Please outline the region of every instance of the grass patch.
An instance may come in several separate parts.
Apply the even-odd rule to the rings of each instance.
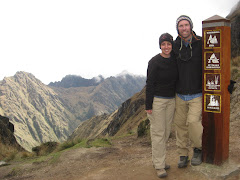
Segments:
[[[132,136],[136,134],[136,131],[132,130],[130,131],[129,131],[125,134],[120,135],[118,136],[114,136],[110,138],[113,140],[120,139],[126,137]]]
[[[14,151],[9,153],[7,157],[6,156],[4,160],[7,162],[10,161],[21,161],[35,163],[41,163],[46,162],[52,164],[57,162],[62,153],[71,149],[80,148],[101,147],[110,147],[112,142],[108,139],[104,138],[100,138],[98,139],[93,139],[89,140],[85,139],[81,139],[68,141],[61,143],[51,142],[47,142],[33,148],[32,149],[33,152],[20,152]],[[10,174],[14,174],[14,170],[13,172]]]
[[[59,145],[58,151],[62,151],[66,149],[68,149],[74,146],[75,146],[76,143],[73,141],[67,141]]]
[[[85,139],[76,141],[79,142],[72,147],[74,148],[83,148],[98,147],[108,147],[112,145],[111,142],[111,140],[106,138],[99,138],[95,139]]]
[[[89,148],[92,146],[88,145],[88,140],[86,139],[81,140],[83,139],[79,139],[78,141],[77,139],[77,143],[72,147],[75,148]]]
[[[110,140],[106,138],[102,138],[100,139],[96,139],[90,142],[89,143],[90,146],[97,147],[110,147],[112,144]]]
[[[67,151],[71,149],[82,148],[99,147],[110,147],[111,145],[111,143],[109,139],[102,138],[100,139],[89,140],[85,139],[83,140],[67,141],[63,143],[58,145],[58,146],[53,152],[49,154],[44,156],[40,156],[37,158],[33,159],[33,163],[39,163],[43,162],[48,161],[48,163],[53,164],[57,162],[63,152]]]
[[[12,160],[16,157],[18,153],[17,149],[11,146],[5,145],[4,146],[1,142],[0,145],[0,160],[8,161]]]

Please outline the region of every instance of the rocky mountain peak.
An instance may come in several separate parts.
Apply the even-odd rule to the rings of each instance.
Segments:
[[[17,72],[14,76],[6,78],[2,81],[0,81],[0,111],[3,115],[8,117],[15,126],[15,136],[19,144],[21,144],[25,149],[30,151],[32,147],[39,145],[39,143],[47,141],[60,141],[66,139],[76,123],[70,121],[75,120],[71,113],[68,112],[64,106],[56,93],[50,88],[34,77],[32,74],[20,71],[22,72]]]
[[[49,83],[49,86],[58,87],[68,88],[73,87],[83,87],[96,86],[101,83],[104,79],[103,76],[100,75],[91,79],[87,79],[80,76],[74,75],[66,75],[61,81],[53,82]]]

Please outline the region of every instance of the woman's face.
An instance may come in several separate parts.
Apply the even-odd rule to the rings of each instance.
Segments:
[[[162,56],[165,57],[170,57],[170,54],[172,50],[172,44],[168,41],[163,41],[161,44]]]

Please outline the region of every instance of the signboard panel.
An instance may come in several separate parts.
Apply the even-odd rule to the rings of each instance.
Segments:
[[[205,91],[221,91],[221,74],[219,73],[205,73],[204,76]]]
[[[216,51],[217,52],[212,52],[206,51],[208,52],[204,52],[204,69],[207,70],[220,70],[221,68],[221,53]]]
[[[221,95],[219,94],[204,94],[205,103],[204,104],[204,108],[205,112],[221,113]]]
[[[219,29],[215,29],[213,30],[208,30],[204,31],[204,48],[206,49],[217,48],[221,48],[221,30]]]

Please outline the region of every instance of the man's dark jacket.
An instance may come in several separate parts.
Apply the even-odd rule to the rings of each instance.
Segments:
[[[189,44],[187,47],[182,42],[182,48],[181,52],[182,56],[181,57],[185,60],[181,60],[179,57],[179,50],[181,46],[181,41],[182,39],[178,36],[174,42],[173,50],[177,58],[177,62],[179,74],[179,79],[177,83],[177,87],[176,91],[177,93],[186,95],[187,94],[194,94],[201,93],[202,91],[202,38],[199,36],[192,37],[192,45],[191,43],[192,49],[192,58],[190,55],[191,53],[191,49]],[[189,57],[191,57],[190,59],[186,58],[183,54],[188,53]]]

